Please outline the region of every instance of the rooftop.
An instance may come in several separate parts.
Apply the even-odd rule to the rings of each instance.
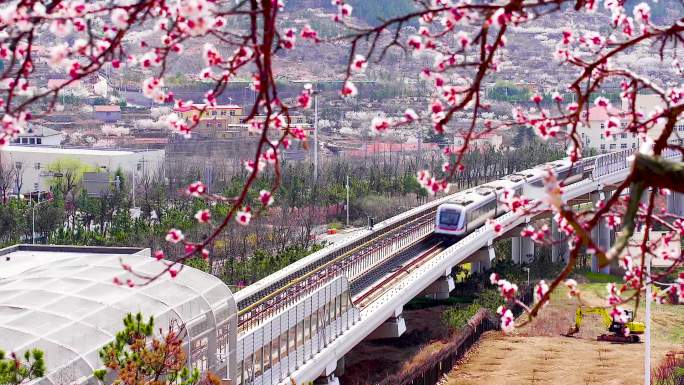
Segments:
[[[121,110],[120,106],[118,105],[95,105],[94,107],[94,111],[97,112],[120,112]]]
[[[45,153],[52,154],[75,155],[104,155],[115,156],[130,155],[142,152],[151,152],[164,151],[162,150],[149,150],[149,151],[141,149],[117,150],[102,149],[58,147],[42,146],[34,146],[16,145],[12,144],[2,149],[4,151],[14,153]]]
[[[233,109],[241,109],[241,107],[237,105],[225,105],[207,106],[205,104],[194,104],[190,106],[176,107],[175,106],[174,111],[179,112],[186,112],[192,110],[202,110],[206,107],[206,110],[210,110]]]
[[[128,313],[142,312],[146,316],[154,316],[156,327],[165,329],[173,318],[185,324],[189,333],[188,338],[194,348],[199,333],[214,333],[221,328],[225,336],[231,314],[235,312],[230,291],[219,279],[195,269],[187,267],[175,279],[166,274],[145,286],[131,288],[113,284],[114,276],[125,282],[131,276],[120,267],[122,261],[132,266],[133,271],[149,275],[158,274],[164,266],[159,261],[149,257],[149,249],[86,247],[17,245],[0,250],[0,339],[3,349],[21,354],[28,349],[39,348],[45,352],[47,368],[46,376],[33,382],[42,385],[83,383],[91,379],[93,370],[102,367],[98,352],[101,347],[113,339],[116,333],[123,328],[122,319]]]

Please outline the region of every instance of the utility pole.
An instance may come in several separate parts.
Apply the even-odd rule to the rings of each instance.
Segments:
[[[318,90],[316,89],[312,92],[314,92],[314,183],[317,183],[318,175],[318,145],[319,147],[318,140]]]
[[[348,228],[349,224],[349,199],[350,191],[349,180],[349,176],[347,173],[346,178],[346,225]]]
[[[644,360],[644,385],[650,385],[651,361],[651,318],[651,284],[646,283],[645,316],[645,324],[644,343],[645,347]],[[646,258],[645,264],[646,266],[646,278],[650,280],[651,266],[651,261],[649,253],[644,253],[643,258]]]

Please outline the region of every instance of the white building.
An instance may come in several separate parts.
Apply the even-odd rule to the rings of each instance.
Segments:
[[[665,105],[659,95],[653,94],[638,94],[635,101],[636,106],[636,111],[640,112],[644,114],[643,120],[650,118],[650,115],[658,108],[664,108]],[[665,120],[654,125],[648,132],[648,136],[653,139],[655,139],[660,136],[665,126]],[[669,139],[684,138],[684,120],[679,120],[675,125],[673,132]],[[628,111],[629,107],[629,100],[623,99],[622,108],[624,111]]]
[[[618,115],[622,112],[618,110],[611,110],[609,114],[604,108],[598,107],[593,107],[589,109],[588,118],[588,126],[582,125],[578,127],[578,132],[585,148],[589,148],[594,149],[600,153],[617,151],[627,149],[638,149],[640,138],[635,133],[625,133],[618,129],[613,129],[610,136],[607,135],[607,130],[606,125],[609,117]],[[622,125],[624,128],[625,124],[623,121]]]
[[[57,173],[57,176],[63,168],[72,168],[78,166],[80,172],[89,171],[116,173],[120,168],[125,174],[140,176],[144,174],[153,174],[162,167],[165,156],[165,150],[100,150],[77,148],[70,148],[11,145],[0,150],[0,161],[4,167],[15,167],[17,179],[13,189],[14,193],[24,194],[37,191],[48,191],[50,183]]]
[[[606,133],[607,129],[606,125],[609,117],[618,117],[625,114],[624,111],[630,111],[630,106],[628,100],[624,99],[620,110],[616,109],[612,109],[608,112],[604,108],[596,107],[589,108],[588,119],[589,127],[582,125],[578,129],[584,147],[594,149],[600,153],[639,148],[641,139],[637,134],[631,133],[623,133],[621,129],[610,129],[611,133],[610,138]],[[640,120],[646,120],[658,108],[663,108],[664,104],[658,95],[642,94],[638,94],[636,100],[636,111],[643,113],[644,117]],[[670,139],[675,139],[684,138],[684,120],[680,120],[676,124]],[[665,125],[664,122],[660,122],[648,130],[647,134],[650,138],[655,139],[659,137]],[[621,127],[625,127],[627,123],[626,118],[621,118]],[[586,113],[584,113],[582,118],[586,117]]]
[[[47,146],[59,146],[64,138],[64,134],[61,132],[44,126],[33,124],[28,124],[28,127],[14,139],[13,144],[19,144],[38,145]]]

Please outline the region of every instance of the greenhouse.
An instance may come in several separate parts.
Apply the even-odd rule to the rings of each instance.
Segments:
[[[133,288],[113,283],[115,277],[124,282],[133,277],[123,269],[121,263],[126,263],[137,273],[153,276],[162,271],[163,264],[150,256],[149,249],[86,247],[60,247],[19,245],[0,250],[0,350],[20,353],[37,347],[45,352],[47,375],[33,382],[43,385],[94,383],[93,370],[102,367],[98,352],[101,347],[113,339],[116,333],[123,328],[122,320],[126,314],[140,312],[155,319],[155,330],[166,329],[172,319],[183,323],[187,329],[188,364],[202,370],[211,370],[223,378],[231,378],[228,367],[234,368],[236,364],[229,362],[236,344],[236,307],[230,290],[220,279],[187,266],[173,279],[167,273],[147,285]]]

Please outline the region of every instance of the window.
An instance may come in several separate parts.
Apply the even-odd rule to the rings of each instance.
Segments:
[[[627,133],[622,133],[621,136],[622,139],[626,139],[627,137]]]
[[[254,354],[254,378],[255,378],[259,377],[262,373],[262,369],[263,357],[262,353],[263,351],[263,347],[259,347]]]
[[[38,145],[42,144],[42,139],[40,138],[36,138],[36,144],[40,144]]]
[[[19,170],[22,168],[22,163],[20,162],[16,162],[15,164],[15,168]]]
[[[602,139],[606,139],[605,138],[604,134],[600,134],[600,138]]]
[[[216,110],[212,110],[212,115],[215,115],[213,116],[217,115],[217,111]]]
[[[605,124],[603,123],[601,123],[600,126],[601,129],[605,129]]]
[[[36,170],[40,170],[41,166],[42,165],[38,162],[37,161],[34,165],[34,166]]]
[[[34,183],[34,191],[39,191],[39,185],[38,183]]]
[[[286,329],[280,336],[280,354],[279,356],[281,360],[286,357],[287,357],[288,353],[288,332]]]
[[[632,144],[632,148],[635,149],[636,147],[636,143],[633,142]]]
[[[276,365],[279,361],[280,337],[278,336],[274,338],[271,344],[272,348],[271,356],[272,366]]]
[[[605,144],[601,144],[600,147],[601,150],[605,150],[606,149],[606,145]]]
[[[35,144],[35,138],[29,138],[29,144]]]
[[[622,143],[621,145],[621,149],[627,149],[628,147],[627,143]]]
[[[22,138],[21,139],[21,143],[24,144],[28,144],[28,138],[24,138],[26,137]]]
[[[614,143],[612,144],[610,144],[610,149],[616,149],[616,144]]]

